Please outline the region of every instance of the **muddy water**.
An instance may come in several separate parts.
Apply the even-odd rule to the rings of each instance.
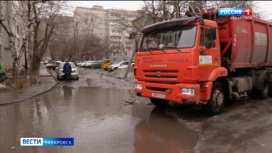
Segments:
[[[217,116],[211,117],[207,115],[204,111],[185,106],[174,105],[166,110],[161,110],[149,104],[148,99],[140,98],[131,105],[124,101],[135,97],[132,90],[123,89],[80,86],[75,86],[62,84],[50,92],[29,101],[0,107],[0,153],[46,153],[50,152],[59,153],[84,153],[88,152],[93,153],[174,153],[199,152],[203,153],[224,152],[255,152],[272,152],[272,98],[264,101],[256,100],[243,100],[235,103],[228,106],[225,113]],[[20,137],[75,137],[75,146],[71,147],[20,147]]]

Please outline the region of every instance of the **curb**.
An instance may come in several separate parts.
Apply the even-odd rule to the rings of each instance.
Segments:
[[[8,105],[11,104],[21,102],[26,101],[41,95],[41,94],[45,93],[49,91],[59,84],[61,82],[57,81],[56,80],[52,74],[53,73],[51,73],[47,70],[48,71],[50,75],[45,75],[47,76],[43,75],[42,77],[52,77],[56,82],[56,83],[47,89],[38,93],[37,93],[32,96],[19,100],[7,102],[0,104],[0,106]],[[39,77],[41,77],[40,75]]]
[[[58,82],[57,81],[54,85],[43,91],[36,94],[34,94],[34,95],[24,99],[13,101],[7,102],[0,104],[0,106],[7,105],[20,102],[29,100],[36,97],[41,95],[42,94],[47,92],[52,89],[60,83]]]
[[[50,75],[39,75],[38,77],[40,78],[45,77],[53,77]]]

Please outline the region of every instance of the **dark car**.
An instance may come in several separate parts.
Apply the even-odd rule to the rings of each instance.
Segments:
[[[3,72],[1,73],[0,74],[0,83],[8,79],[9,78],[5,75],[7,74]]]
[[[91,68],[101,68],[101,66],[102,62],[98,61],[94,61],[93,63],[92,61]]]
[[[48,64],[51,60],[49,59],[45,59],[41,62],[44,64]]]
[[[50,61],[49,63],[45,64],[46,68],[55,70],[57,68],[55,67],[59,67],[58,66],[61,61]]]
[[[77,66],[79,66],[80,61],[74,61],[73,63]]]

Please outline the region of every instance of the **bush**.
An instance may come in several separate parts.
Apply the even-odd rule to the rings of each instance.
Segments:
[[[38,79],[37,79],[36,75],[31,75],[30,78],[30,84],[37,84],[38,83]]]

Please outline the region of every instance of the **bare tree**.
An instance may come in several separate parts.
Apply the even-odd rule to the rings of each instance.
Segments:
[[[9,39],[10,49],[12,53],[13,63],[13,81],[14,85],[17,85],[18,71],[19,63],[23,55],[25,55],[25,67],[27,71],[27,57],[26,59],[27,53],[27,45],[29,38],[31,30],[31,26],[33,23],[31,17],[31,10],[32,2],[29,0],[24,2],[20,1],[16,1],[16,5],[12,2],[5,1],[1,2],[0,3],[1,11],[4,7],[6,11],[5,15],[2,11],[1,14],[0,23],[6,32],[8,36]],[[20,21],[22,25],[19,30],[19,26],[15,31],[13,20],[15,19]],[[16,42],[17,36],[19,35],[23,36],[21,46],[16,48],[16,44],[18,46],[20,45],[18,41]]]
[[[249,1],[245,0],[241,1],[206,1],[202,0],[196,1],[191,1],[187,0],[183,1],[179,0],[169,1],[165,0],[161,1],[157,1],[151,0],[153,1],[144,1],[144,5],[141,9],[145,11],[150,15],[152,16],[153,23],[155,23],[164,20],[175,18],[180,18],[185,17],[185,13],[188,9],[189,6],[198,7],[199,7],[200,10],[214,8],[216,9],[220,7],[230,7],[228,8],[237,7],[241,7],[243,8],[248,7],[255,8],[256,11],[256,5],[254,5],[253,1]],[[254,16],[258,18],[262,17],[259,15],[263,12],[253,12],[253,16]]]
[[[54,31],[61,9],[61,4],[66,2],[48,1],[43,2],[35,1],[33,7],[34,21],[35,23],[33,29],[34,29],[33,34],[33,51],[31,55],[31,71],[33,74],[37,74],[39,70],[40,66],[40,63],[43,56],[46,51],[51,37]]]
[[[52,35],[50,41],[49,39],[49,44],[48,49],[50,53],[50,55],[52,59],[63,60],[68,59],[73,60],[77,58],[74,55],[75,52],[72,47],[74,42],[73,41],[74,27],[74,23],[73,25],[74,18],[69,16],[59,16],[57,21]]]

